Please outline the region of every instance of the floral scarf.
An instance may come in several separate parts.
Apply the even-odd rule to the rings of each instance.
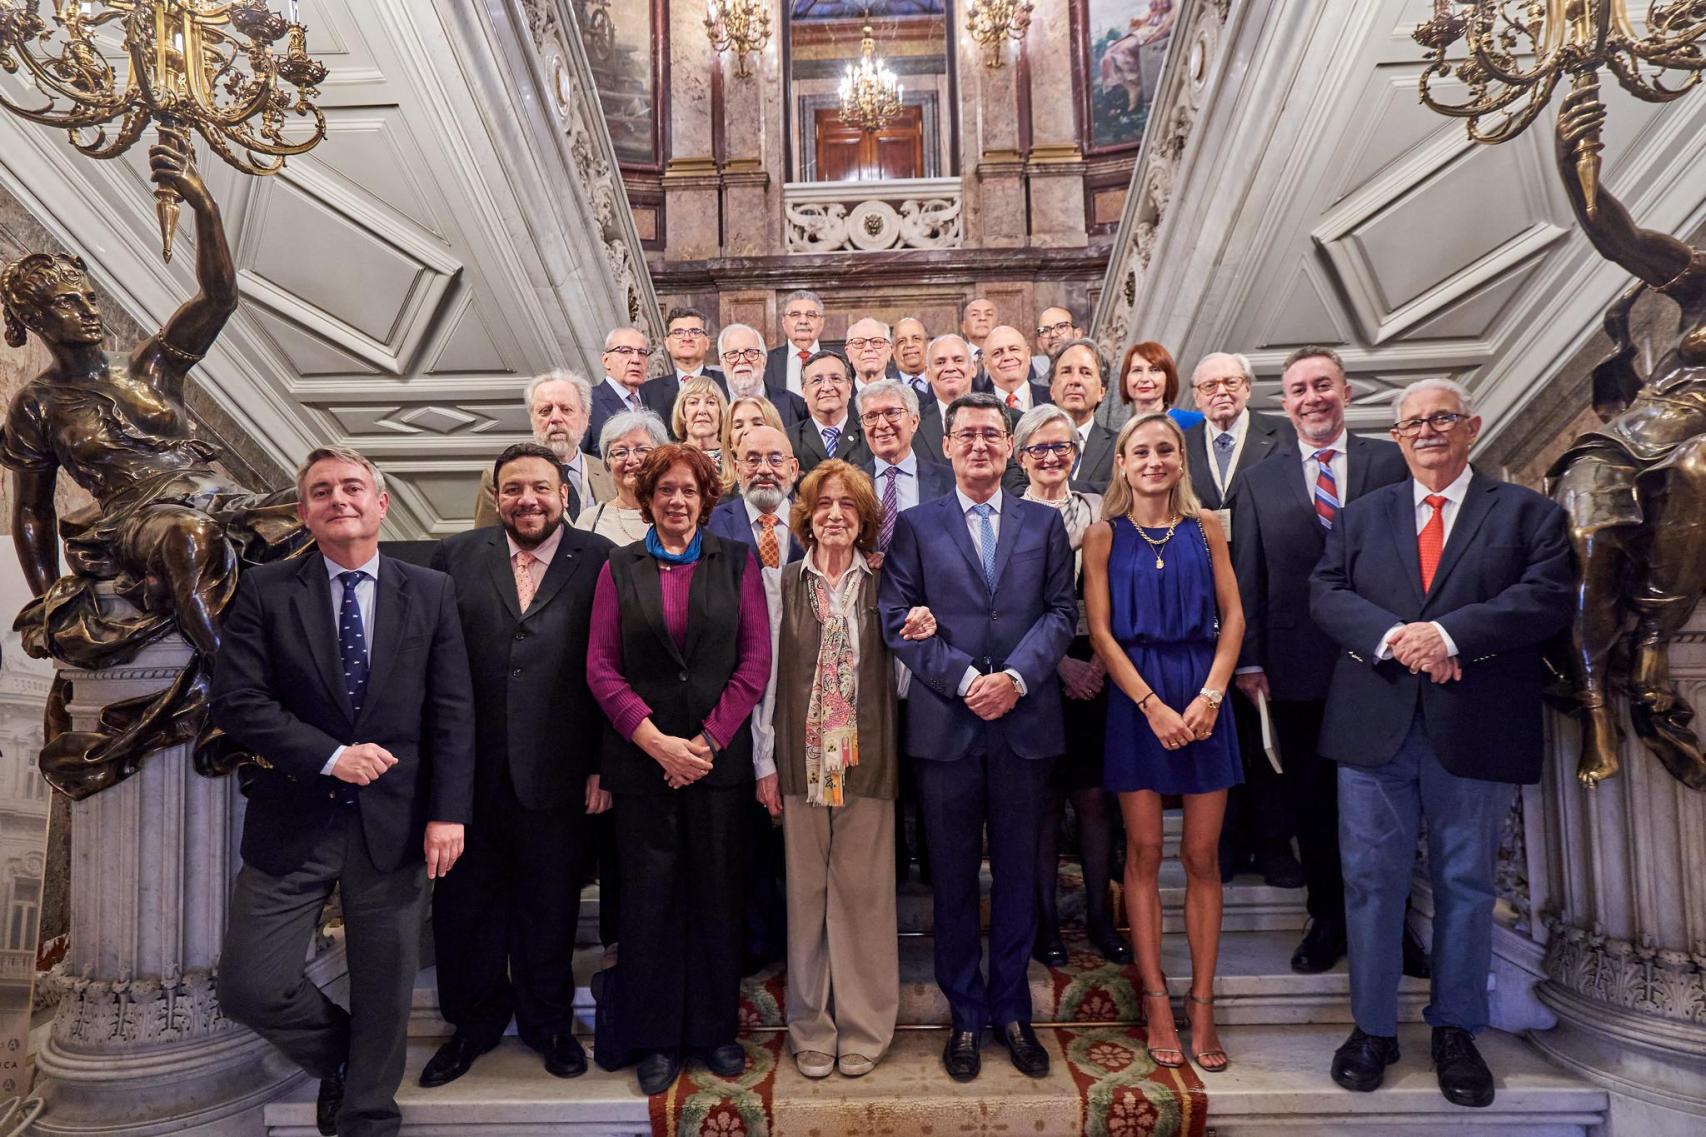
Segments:
[[[834,589],[836,605],[832,607],[831,586],[816,571],[804,571],[812,613],[820,625],[820,640],[805,721],[806,802],[816,805],[842,807],[846,770],[858,764],[857,714],[855,704],[857,683],[849,621],[855,617],[865,574],[858,563],[850,565]]]

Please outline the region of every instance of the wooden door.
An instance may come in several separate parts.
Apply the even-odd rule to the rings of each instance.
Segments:
[[[918,178],[924,176],[922,107],[906,106],[878,132],[871,134],[843,123],[836,108],[822,108],[814,111],[817,181],[856,181]]]

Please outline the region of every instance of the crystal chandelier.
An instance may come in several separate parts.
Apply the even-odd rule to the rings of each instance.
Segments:
[[[770,28],[768,0],[707,0],[707,15],[704,22],[713,50],[719,54],[732,50],[737,54],[737,77],[745,78],[750,75],[748,56],[761,52],[768,43]]]
[[[1028,0],[968,0],[966,28],[974,41],[988,50],[985,68],[998,69],[1004,66],[1004,48],[1006,40],[1017,42],[1023,39],[1031,19],[1033,4]]]
[[[1629,16],[1626,0],[1466,0],[1434,0],[1433,17],[1412,33],[1432,60],[1420,79],[1421,102],[1441,114],[1466,119],[1470,138],[1487,143],[1500,143],[1520,135],[1547,105],[1560,79],[1568,75],[1573,90],[1597,89],[1597,70],[1606,66],[1628,93],[1648,102],[1668,102],[1699,84],[1706,65],[1706,4],[1698,0],[1650,0],[1643,36]],[[1595,208],[1603,145],[1597,125],[1582,135],[1574,150],[1575,170],[1591,216]],[[1461,87],[1444,97],[1433,89],[1436,80],[1453,80]],[[1467,57],[1452,61],[1446,56],[1459,40],[1465,41]],[[1584,97],[1604,115],[1597,93]]]
[[[296,0],[288,0],[288,17],[272,11],[264,0],[59,0],[53,19],[63,32],[63,45],[53,52],[52,32],[37,11],[39,0],[0,0],[0,69],[19,76],[48,100],[41,106],[24,106],[0,92],[0,104],[31,121],[68,130],[73,147],[94,158],[112,158],[131,148],[152,121],[159,135],[187,136],[192,128],[222,160],[248,174],[276,173],[287,156],[304,153],[323,139],[327,120],[311,101],[327,71],[307,54],[306,30],[299,20]],[[169,262],[180,206],[175,190],[159,186],[155,192],[164,256]],[[123,75],[116,74],[95,39],[98,28],[118,23],[128,64]],[[291,117],[307,120],[293,140],[286,132]],[[287,49],[277,54],[271,45],[288,35]]]
[[[860,61],[856,64],[849,64],[839,90],[841,122],[874,134],[888,123],[901,109],[901,85],[892,71],[875,56],[875,43],[872,26],[867,23],[863,26]]]

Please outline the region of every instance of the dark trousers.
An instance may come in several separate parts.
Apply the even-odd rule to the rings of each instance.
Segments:
[[[432,909],[441,1013],[460,1033],[481,1047],[495,1045],[514,1016],[522,1040],[543,1049],[554,1035],[573,1034],[574,977],[572,963],[580,904],[580,855],[583,843],[584,800],[554,809],[532,810],[518,802],[506,770],[501,777],[484,780],[477,791],[474,824],[469,827],[465,851],[453,870],[436,885]]]
[[[898,786],[895,804],[895,857],[897,881],[902,882],[908,877],[910,864],[916,861],[927,876],[928,851],[919,796],[916,768],[918,760],[901,752],[897,757]],[[908,701],[901,698],[898,702],[897,739],[906,738]],[[909,812],[914,817],[914,826],[910,839],[907,830],[907,816]]]
[[[747,890],[743,916],[742,949],[744,957],[756,966],[784,958],[787,948],[786,895],[783,882],[784,854],[782,832],[766,809],[749,796],[742,806],[742,826],[744,838],[744,857],[742,874]]]
[[[1003,746],[996,751],[973,751],[953,760],[920,760],[916,764],[933,881],[936,981],[949,1000],[954,1030],[978,1031],[986,1026],[1031,1021],[1032,1007],[1026,971],[1035,930],[1037,851],[1041,818],[1051,761],[1018,758]],[[979,921],[980,866],[986,820],[992,885],[987,982],[982,975]]]
[[[258,1032],[315,1078],[326,1078],[346,1065],[344,1103],[337,1120],[342,1137],[390,1137],[400,1131],[400,1112],[394,1098],[405,1067],[408,1018],[416,975],[427,890],[424,863],[411,863],[387,874],[376,869],[368,854],[357,807],[351,806],[326,828],[305,864],[277,878],[245,863],[236,878],[220,963],[218,993],[224,1015]],[[350,1010],[346,1013],[305,978],[305,958],[324,905],[335,887],[339,889],[346,936]]]
[[[1318,743],[1325,703],[1320,701],[1272,701],[1269,705],[1285,775],[1279,781],[1287,786],[1287,795],[1296,818],[1299,853],[1306,880],[1308,914],[1317,921],[1330,920],[1342,924],[1345,918],[1344,887],[1340,863],[1337,764],[1318,755]]]
[[[622,897],[619,962],[614,970],[622,1040],[628,1050],[647,1051],[717,1046],[734,1040],[738,1029],[742,906],[745,892],[741,876],[744,806],[752,801],[751,784],[723,787],[690,786],[663,794],[614,794],[615,831],[620,854]]]
[[[1232,708],[1245,775],[1244,783],[1230,788],[1220,842],[1223,857],[1240,866],[1252,855],[1290,849],[1290,841],[1297,829],[1291,796],[1281,776],[1275,773],[1262,747],[1259,715],[1254,706],[1239,691],[1228,693],[1226,704]]]

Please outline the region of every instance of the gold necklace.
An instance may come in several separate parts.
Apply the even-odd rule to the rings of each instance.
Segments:
[[[1178,524],[1183,520],[1182,515],[1175,515],[1168,524],[1166,534],[1158,540],[1150,537],[1143,526],[1138,522],[1134,514],[1128,512],[1128,518],[1140,536],[1151,548],[1155,555],[1155,567],[1158,571],[1164,568],[1163,549],[1174,537]]]

